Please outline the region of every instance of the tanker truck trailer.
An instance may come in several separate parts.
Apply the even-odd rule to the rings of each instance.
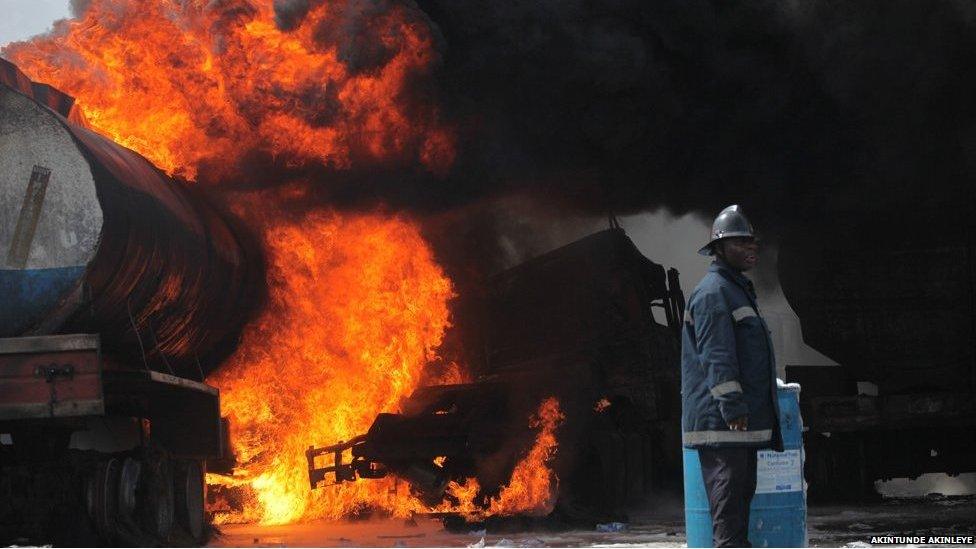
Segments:
[[[90,130],[70,96],[30,80],[13,65],[0,58],[0,542],[160,544],[171,542],[200,543],[206,535],[204,475],[207,461],[222,457],[225,446],[217,389],[205,383],[205,376],[234,348],[261,275],[252,269],[244,232],[202,194],[166,176],[143,157]]]

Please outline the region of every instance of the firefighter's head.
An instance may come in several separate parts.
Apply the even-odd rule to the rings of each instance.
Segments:
[[[698,251],[703,255],[716,255],[733,268],[740,271],[746,271],[754,267],[758,260],[758,242],[752,226],[738,205],[731,205],[720,212],[713,223],[709,242]]]

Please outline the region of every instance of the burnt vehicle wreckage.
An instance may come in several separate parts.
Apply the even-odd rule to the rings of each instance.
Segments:
[[[406,480],[422,499],[432,505],[453,500],[447,483],[476,477],[484,498],[496,495],[533,442],[527,420],[544,398],[556,397],[566,418],[557,431],[559,448],[551,465],[560,482],[556,508],[565,518],[587,520],[618,515],[630,504],[640,502],[658,488],[680,488],[679,330],[685,301],[674,269],[668,270],[643,256],[622,229],[610,228],[540,256],[489,278],[485,297],[475,305],[482,329],[465,345],[485,350],[471,366],[474,383],[421,387],[408,398],[400,414],[380,414],[366,434],[334,445],[307,449],[311,488],[361,478],[377,478],[391,474]],[[656,307],[664,323],[655,319]]]
[[[182,539],[192,544],[204,540],[207,529],[204,476],[207,461],[222,458],[226,445],[217,389],[204,382],[205,375],[219,364],[236,343],[251,297],[264,274],[251,271],[244,233],[202,196],[169,178],[142,157],[89,130],[70,97],[46,85],[31,82],[13,65],[0,59],[0,194],[5,218],[17,220],[0,228],[4,267],[0,271],[0,429],[0,539],[52,540],[58,543],[98,542],[143,545]]]

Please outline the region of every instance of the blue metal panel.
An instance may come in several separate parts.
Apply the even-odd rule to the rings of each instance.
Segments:
[[[705,488],[697,449],[684,448],[683,452],[686,534],[688,547],[713,547],[712,528],[712,523],[707,495]]]
[[[78,285],[85,272],[85,266],[40,269],[0,270],[0,336],[10,336],[20,334],[45,318],[52,308],[56,306],[61,299]]]

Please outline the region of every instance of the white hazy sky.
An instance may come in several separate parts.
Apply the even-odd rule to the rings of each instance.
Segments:
[[[0,47],[10,42],[24,39],[50,30],[52,24],[55,20],[69,17],[69,0],[0,0]]]

